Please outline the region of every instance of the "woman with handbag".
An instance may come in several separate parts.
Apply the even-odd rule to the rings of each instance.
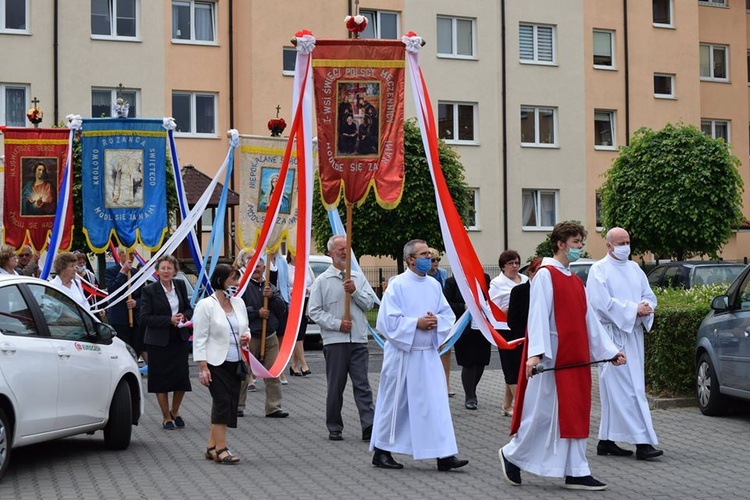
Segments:
[[[241,382],[246,378],[248,372],[241,354],[241,347],[248,344],[250,337],[248,330],[248,315],[243,300],[235,296],[238,286],[240,274],[238,270],[226,264],[219,264],[209,280],[214,293],[198,302],[194,310],[193,359],[198,363],[200,383],[208,388],[212,398],[211,421],[205,458],[221,464],[237,464],[241,460],[229,450],[226,438],[227,428],[236,428],[239,395]]]

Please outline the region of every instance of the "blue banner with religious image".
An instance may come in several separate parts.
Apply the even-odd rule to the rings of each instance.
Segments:
[[[117,118],[84,119],[82,130],[82,177],[83,231],[93,252],[103,252],[108,248],[110,239],[113,235],[121,245],[128,247],[138,244],[150,249],[159,248],[168,230],[166,195],[166,132],[161,119]]]

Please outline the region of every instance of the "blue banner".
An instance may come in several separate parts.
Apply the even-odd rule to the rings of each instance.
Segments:
[[[117,118],[84,119],[82,130],[82,173],[83,231],[93,252],[103,252],[108,248],[110,239],[113,234],[120,244],[130,248],[137,243],[149,249],[159,248],[168,230],[166,196],[166,143],[167,131],[163,128],[161,119]]]

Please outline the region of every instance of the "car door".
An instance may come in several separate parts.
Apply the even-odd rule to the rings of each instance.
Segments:
[[[27,301],[15,283],[0,287],[0,370],[6,381],[8,389],[14,396],[17,405],[15,409],[17,427],[15,435],[18,440],[28,436],[48,432],[54,429],[57,415],[58,383],[58,369],[57,356],[50,340],[44,331],[37,327]]]
[[[56,427],[60,430],[103,421],[107,414],[111,388],[110,359],[106,347],[95,343],[94,321],[90,315],[86,313],[66,294],[47,284],[28,285],[40,307],[49,331],[50,340],[56,353],[59,369],[58,410]]]
[[[719,379],[724,387],[747,391],[750,390],[750,272],[744,279],[732,297],[734,308],[715,320],[715,347],[719,363]]]

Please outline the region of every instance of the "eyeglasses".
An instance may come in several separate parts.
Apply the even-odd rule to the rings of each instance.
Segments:
[[[21,253],[20,252],[19,257],[28,257],[32,255],[29,253]]]
[[[506,265],[513,266],[520,266],[520,262],[518,261],[509,261],[511,262],[507,262]]]

